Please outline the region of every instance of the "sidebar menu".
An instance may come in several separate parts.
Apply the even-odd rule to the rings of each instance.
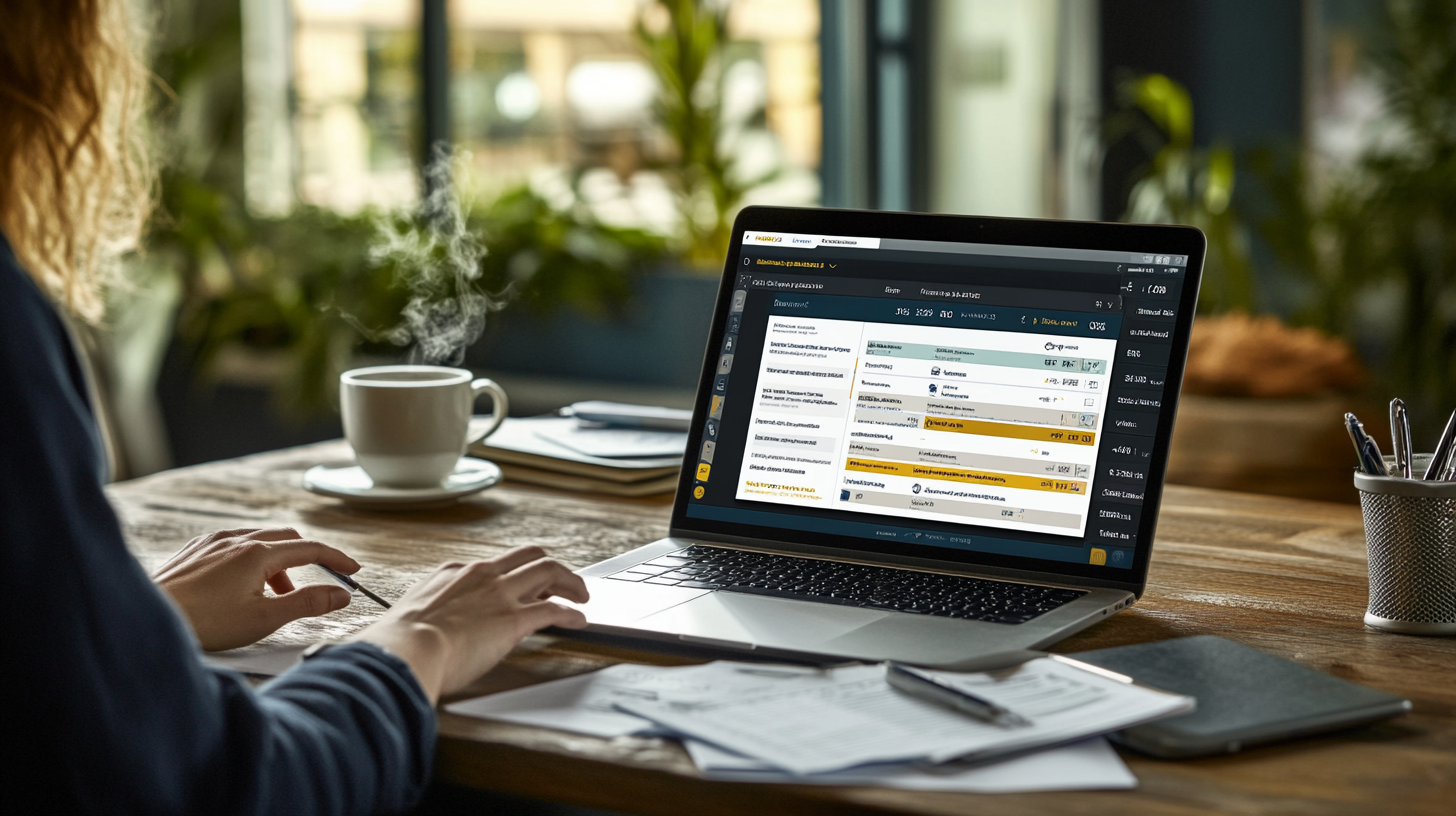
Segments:
[[[1121,284],[1124,306],[1122,332],[1107,394],[1106,417],[1088,522],[1089,563],[1130,568],[1140,524],[1154,440],[1165,391],[1167,366],[1172,350],[1172,337],[1182,279],[1182,268],[1158,266],[1124,266]]]

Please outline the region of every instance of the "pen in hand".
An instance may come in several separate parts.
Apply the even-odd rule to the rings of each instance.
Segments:
[[[923,672],[895,662],[886,662],[886,681],[894,688],[918,699],[944,706],[991,724],[1003,727],[1014,727],[1031,725],[1028,720],[1003,707],[965,691]]]
[[[386,609],[391,609],[391,604],[350,577],[321,564],[314,564],[320,569],[350,590],[356,590]]]

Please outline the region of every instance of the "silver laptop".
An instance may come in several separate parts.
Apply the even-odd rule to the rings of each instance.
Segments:
[[[1205,247],[1204,235],[1192,228],[753,207],[739,215],[728,252],[668,537],[581,570],[591,593],[588,632],[786,658],[892,660],[924,665],[949,665],[1004,651],[1047,646],[1134,604],[1143,591]]]

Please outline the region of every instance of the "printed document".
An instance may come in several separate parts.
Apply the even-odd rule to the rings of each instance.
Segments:
[[[655,729],[651,721],[623,711],[618,705],[625,702],[671,700],[685,703],[759,695],[794,687],[794,681],[822,682],[822,671],[809,667],[740,663],[721,661],[706,664],[680,667],[662,667],[622,663],[591,673],[454,703],[445,708],[452,713],[550,728],[610,738]]]
[[[1047,658],[1041,658],[1004,670],[976,674],[932,673],[944,681],[1012,711],[1031,722],[1025,727],[1005,727],[993,725],[902,693],[888,686],[882,665],[864,665],[835,669],[765,692],[692,700],[620,700],[616,706],[678,734],[765,762],[778,769],[799,775],[826,773],[867,764],[920,760],[936,763],[958,758],[984,758],[1044,746],[1059,745],[1193,709],[1194,699],[1111,679]]]
[[[797,776],[772,768],[756,760],[731,753],[694,740],[686,740],[686,748],[699,769],[708,778],[726,781],[890,787],[899,789],[949,792],[1004,793],[1061,790],[1097,790],[1130,789],[1137,787],[1137,779],[1104,738],[1100,737],[1024,755],[972,765],[954,764],[932,768],[904,763],[874,765],[809,776]]]
[[[637,733],[664,732],[654,722],[624,711],[621,705],[644,701],[675,701],[688,704],[763,696],[811,687],[823,688],[839,671],[796,666],[721,661],[698,666],[664,667],[623,664],[590,673],[447,705],[451,713],[563,730],[608,738]],[[740,754],[688,737],[683,741],[695,764],[707,778],[764,783],[799,783],[891,787],[900,789],[991,793],[1054,790],[1129,789],[1138,783],[1119,756],[1100,737],[1023,756],[972,765],[950,764],[931,769],[916,762],[880,763],[809,776],[795,775],[757,758]],[[962,716],[942,709],[937,715],[954,721]]]
[[[654,731],[682,736],[705,771],[803,774],[825,774],[880,764],[986,759],[1004,754],[1070,743],[1194,708],[1194,699],[1118,681],[1046,657],[1004,670],[970,674],[930,672],[943,680],[1029,719],[1028,727],[998,727],[891,689],[879,664],[829,669],[720,661],[692,667],[659,667],[623,664],[588,674],[448,705],[449,712],[608,737]]]

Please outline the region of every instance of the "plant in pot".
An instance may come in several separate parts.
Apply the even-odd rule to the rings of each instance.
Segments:
[[[1367,382],[1364,367],[1348,344],[1316,328],[1291,328],[1274,316],[1249,317],[1258,299],[1258,283],[1248,249],[1248,229],[1233,203],[1235,160],[1228,147],[1197,148],[1192,145],[1193,108],[1187,91],[1168,77],[1154,75],[1126,78],[1120,85],[1121,108],[1109,119],[1109,137],[1134,139],[1151,153],[1146,165],[1131,186],[1125,220],[1198,226],[1208,236],[1209,248],[1166,478],[1175,483],[1341,501],[1356,500],[1349,478],[1349,450],[1341,418],[1351,399]]]
[[[1385,46],[1370,56],[1369,69],[1384,101],[1383,137],[1372,140],[1348,165],[1331,164],[1307,151],[1281,166],[1268,151],[1258,159],[1277,209],[1262,225],[1263,235],[1282,263],[1309,294],[1292,319],[1343,338],[1359,347],[1371,361],[1381,416],[1384,401],[1399,395],[1410,407],[1416,448],[1429,451],[1456,402],[1456,6],[1444,0],[1387,3]],[[1376,416],[1361,415],[1368,426],[1383,426]]]
[[[674,233],[665,237],[655,264],[647,253],[638,253],[639,270],[652,274],[628,280],[606,300],[522,301],[488,329],[481,347],[471,351],[471,363],[483,367],[687,390],[696,382],[719,271],[728,247],[732,220],[747,194],[780,176],[777,163],[756,171],[740,158],[745,139],[764,133],[763,109],[730,110],[724,85],[735,61],[727,25],[728,4],[690,0],[664,0],[641,7],[633,32],[640,52],[656,79],[659,92],[653,110],[658,135],[620,153],[613,169],[624,182],[640,170],[658,175],[668,186],[676,213]],[[504,267],[551,270],[526,240],[492,256]],[[592,217],[576,185],[563,198],[585,218]],[[645,236],[635,232],[622,248],[644,248]],[[568,175],[578,180],[590,169],[579,165]]]

